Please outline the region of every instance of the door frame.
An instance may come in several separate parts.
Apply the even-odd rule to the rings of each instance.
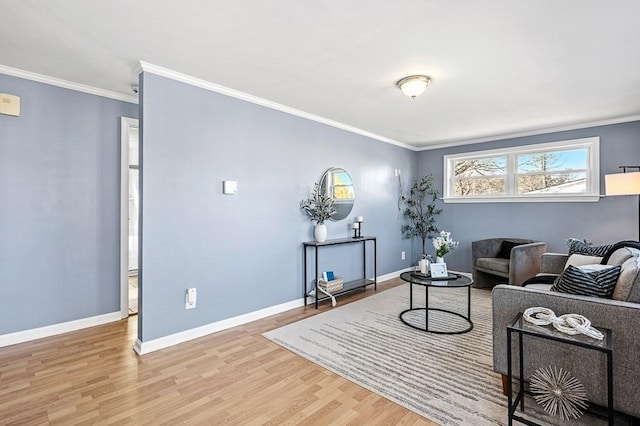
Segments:
[[[129,245],[128,241],[129,235],[129,137],[130,129],[139,129],[138,119],[126,117],[121,117],[121,176],[120,181],[121,185],[120,208],[120,280],[121,318],[127,318],[129,315],[129,293],[128,289],[129,249]],[[138,241],[139,246],[141,241]],[[140,268],[140,263],[137,268]]]

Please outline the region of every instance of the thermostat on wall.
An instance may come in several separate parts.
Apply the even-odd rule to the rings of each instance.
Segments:
[[[223,194],[237,194],[237,182],[235,181],[223,181]]]

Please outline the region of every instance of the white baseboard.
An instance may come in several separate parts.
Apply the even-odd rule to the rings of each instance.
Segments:
[[[110,313],[92,317],[42,327],[38,328],[0,335],[0,347],[2,347],[65,333],[120,320],[121,316],[120,311]]]
[[[244,324],[299,307],[304,306],[304,301],[300,299],[273,306],[213,323],[145,342],[137,340],[133,348],[136,353],[141,355],[155,351],[233,327]],[[3,335],[0,335],[0,347],[2,347],[82,329],[120,320],[122,314],[118,311],[111,313],[72,321]],[[376,277],[378,283],[398,277],[402,272],[411,271],[411,267]]]
[[[184,342],[205,336],[213,333],[244,324],[299,307],[304,306],[304,302],[301,297],[300,299],[269,307],[202,326],[144,342],[137,340],[133,349],[137,354],[142,355]]]
[[[399,277],[401,273],[406,272],[408,272],[414,270],[414,267],[410,267],[394,272],[393,272],[377,277],[377,281],[378,283],[392,279]]]
[[[300,299],[273,306],[213,323],[144,342],[137,340],[133,349],[139,356],[181,343],[208,335],[213,333],[244,324],[299,307],[304,306],[304,301]],[[402,270],[383,275],[378,277],[376,282],[381,282],[398,277],[403,272],[412,270],[412,267]]]
[[[133,348],[133,349],[138,355],[142,355],[142,342],[138,339],[137,338]]]
[[[133,348],[135,352],[141,355],[201,337],[210,334],[290,310],[304,305],[304,301],[300,299],[273,306],[213,323],[145,342],[137,340]],[[120,320],[122,314],[118,311],[111,313],[52,325],[8,334],[0,335],[0,347],[16,344],[78,330]],[[398,277],[403,272],[412,270],[411,267],[376,277],[378,283]]]

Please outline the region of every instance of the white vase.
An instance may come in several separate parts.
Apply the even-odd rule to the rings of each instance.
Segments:
[[[445,263],[444,256],[440,257],[441,256],[437,256],[436,259],[436,263]]]
[[[316,242],[323,242],[326,240],[327,236],[327,229],[326,225],[324,223],[320,224],[316,224],[314,230],[314,237]]]

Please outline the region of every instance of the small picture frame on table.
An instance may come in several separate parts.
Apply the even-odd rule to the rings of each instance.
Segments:
[[[431,277],[434,278],[444,278],[448,276],[448,273],[446,263],[431,263],[430,268]]]

